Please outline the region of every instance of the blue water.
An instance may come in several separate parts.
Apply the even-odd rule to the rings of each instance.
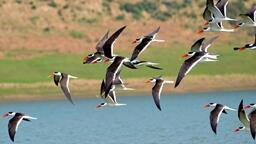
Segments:
[[[191,94],[168,94],[161,97],[162,112],[158,111],[154,104],[151,96],[118,97],[119,103],[126,103],[127,106],[112,108],[107,107],[100,109],[95,108],[96,104],[101,103],[100,99],[96,99],[75,100],[75,107],[66,101],[26,102],[0,104],[0,113],[11,111],[24,112],[39,119],[31,122],[23,122],[20,126],[15,139],[15,144],[203,144],[201,143],[214,144],[255,143],[252,139],[250,133],[245,131],[237,134],[232,133],[232,129],[241,125],[237,117],[237,112],[230,111],[228,115],[222,115],[217,131],[219,132],[217,136],[211,131],[209,121],[209,115],[210,109],[203,109],[202,106],[209,102],[215,102],[225,104],[230,107],[237,109],[239,102],[243,98],[245,103],[251,103],[256,102],[256,91],[238,91],[234,92],[197,93]],[[11,144],[7,131],[8,119],[0,120],[0,144]]]

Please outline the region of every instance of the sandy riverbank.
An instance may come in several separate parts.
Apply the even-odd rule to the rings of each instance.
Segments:
[[[205,76],[207,75],[196,76],[190,75],[184,79],[179,87],[175,89],[173,88],[173,84],[168,86],[164,87],[164,93],[173,93],[208,92],[215,91],[248,90],[256,90],[256,75],[225,75]],[[9,92],[5,94],[1,94],[0,99],[1,102],[14,101],[28,101],[49,100],[62,99],[64,98],[60,90],[51,83],[47,82],[45,83],[40,83],[26,84],[18,83],[20,84],[6,83],[0,83],[0,88],[3,90],[9,89],[14,91],[13,92]],[[72,80],[70,83],[70,89],[72,93],[74,99],[94,97],[99,94],[99,89],[101,81],[97,80]],[[151,85],[146,83],[147,78],[140,78],[138,79],[124,79],[124,81],[128,83],[128,87],[134,88],[137,90],[122,92],[118,92],[118,96],[141,95],[151,95]],[[171,80],[175,80],[175,77],[165,77],[165,79]]]

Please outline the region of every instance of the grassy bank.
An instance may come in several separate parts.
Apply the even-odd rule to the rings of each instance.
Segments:
[[[166,85],[163,89],[165,93],[181,93],[202,92],[219,91],[224,91],[251,90],[255,90],[256,82],[256,75],[241,75],[235,74],[233,75],[216,75],[208,76],[210,75],[190,76],[186,77],[182,83],[178,88],[174,89],[172,85]],[[11,101],[21,101],[42,100],[61,99],[65,99],[60,89],[55,86],[52,82],[43,82],[39,83],[0,83],[0,102]],[[72,95],[74,99],[84,98],[95,97],[99,94],[99,86],[101,82],[100,80],[72,80],[70,84],[70,88]],[[127,82],[129,87],[137,89],[133,91],[116,91],[118,96],[130,95],[128,96],[145,95],[151,95],[151,89],[152,85],[144,82],[149,78],[136,78],[131,79],[125,79],[125,82]],[[171,80],[175,80],[175,77],[165,77],[165,79]]]
[[[59,71],[69,73],[82,79],[88,79],[95,80],[103,79],[105,75],[106,64],[88,65],[82,65],[82,59],[88,52],[81,54],[62,54],[54,52],[48,53],[35,52],[30,55],[39,55],[28,59],[17,60],[17,58],[20,54],[20,52],[0,60],[0,74],[1,76],[0,83],[34,83],[47,82],[52,81],[47,77],[50,72]],[[211,51],[220,55],[219,61],[205,64],[201,64],[194,68],[190,74],[191,75],[218,75],[241,74],[256,74],[255,68],[256,62],[255,60],[256,56],[254,51],[235,52],[232,45],[228,46],[228,45],[223,46],[219,44],[212,46],[210,50]],[[150,47],[140,56],[140,59],[160,63],[160,66],[165,70],[159,71],[142,67],[136,70],[131,70],[123,67],[122,76],[124,78],[131,78],[150,77],[159,75],[168,76],[176,76],[184,59],[179,56],[189,50],[189,48],[184,46],[170,46],[170,48]],[[132,50],[129,52],[120,51],[117,47],[114,51],[118,54],[129,57]]]
[[[0,73],[1,77],[0,82],[0,95],[2,100],[17,99],[29,100],[32,99],[42,99],[63,98],[61,91],[56,87],[54,85],[51,79],[47,77],[50,72],[57,71],[67,72],[80,78],[71,82],[71,89],[74,96],[82,97],[93,96],[97,95],[99,90],[100,82],[105,76],[105,71],[108,65],[102,63],[94,65],[86,65],[82,64],[83,57],[89,53],[87,52],[80,54],[63,54],[55,52],[48,52],[46,53],[38,51],[26,52],[26,50],[17,52],[14,50],[4,55],[9,56],[0,60]],[[201,64],[194,68],[188,76],[184,80],[179,88],[173,90],[173,87],[169,87],[169,92],[195,92],[221,90],[252,89],[256,88],[256,74],[254,66],[256,65],[255,57],[255,52],[251,51],[235,52],[232,45],[222,45],[217,43],[211,47],[210,52],[220,54],[219,61],[205,64]],[[140,59],[147,60],[160,63],[160,66],[165,69],[160,71],[142,67],[136,70],[133,70],[123,67],[122,74],[122,78],[130,84],[130,87],[136,88],[137,90],[128,94],[149,93],[150,95],[150,86],[145,86],[144,81],[151,77],[161,75],[164,77],[169,77],[170,80],[175,80],[181,64],[184,60],[179,56],[188,51],[189,47],[178,45],[173,45],[168,48],[154,47],[149,47],[140,57]],[[133,49],[129,52],[116,48],[115,53],[128,57]],[[31,57],[20,57],[22,54]]]

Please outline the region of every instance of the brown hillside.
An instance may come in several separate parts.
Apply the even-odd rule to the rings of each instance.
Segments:
[[[200,37],[194,33],[203,22],[201,16],[205,2],[200,0],[178,0],[174,1],[166,0],[137,0],[131,2],[127,0],[120,1],[116,0],[30,0],[0,0],[0,58],[7,51],[14,49],[30,49],[65,52],[72,52],[77,53],[83,50],[93,51],[95,43],[102,34],[109,30],[112,32],[123,25],[128,25],[127,29],[119,39],[117,45],[121,49],[126,49],[132,47],[130,43],[133,39],[149,32],[159,26],[161,26],[161,31],[159,37],[168,41],[164,44],[160,45],[164,47],[170,47],[170,44],[177,43],[181,43],[185,45],[190,45],[192,41]],[[229,34],[223,34],[221,41],[232,40]],[[239,5],[240,0],[230,0],[229,4],[235,6]],[[252,5],[253,1],[244,1],[245,6],[243,8],[248,8]],[[242,12],[231,10],[230,15],[234,15]],[[242,11],[244,9],[238,9]]]

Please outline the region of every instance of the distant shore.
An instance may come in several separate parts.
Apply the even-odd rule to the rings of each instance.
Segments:
[[[174,85],[166,85],[163,89],[163,93],[187,93],[223,91],[229,91],[236,90],[234,91],[243,90],[256,90],[256,75],[242,75],[232,74],[230,75],[216,75],[212,76],[204,75],[197,76],[191,75],[187,76],[182,82],[178,88],[174,88]],[[16,84],[10,83],[0,83],[1,91],[9,91],[0,95],[0,103],[6,102],[21,101],[33,101],[52,100],[65,99],[61,91],[52,83],[47,82],[45,83],[33,83],[29,84],[25,83],[20,83]],[[91,98],[96,97],[96,95],[99,95],[100,80],[71,80],[70,83],[70,88],[72,95],[74,99]],[[148,80],[147,78],[138,78],[134,79],[122,79],[127,83],[128,83],[127,87],[131,87],[137,90],[131,91],[122,91],[116,92],[118,96],[146,95],[151,95],[151,90],[152,84],[146,83],[144,82]],[[175,81],[175,77],[163,77],[166,79]]]

